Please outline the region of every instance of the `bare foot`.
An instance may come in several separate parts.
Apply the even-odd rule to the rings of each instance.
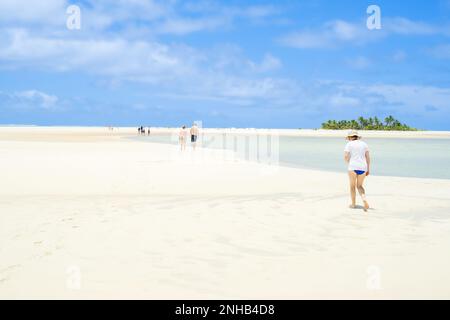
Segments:
[[[352,209],[356,209],[356,205],[354,204],[348,206],[350,207],[348,208]]]
[[[367,212],[370,207],[368,202],[366,201],[364,201],[364,211]]]

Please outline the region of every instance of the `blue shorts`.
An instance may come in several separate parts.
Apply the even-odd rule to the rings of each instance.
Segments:
[[[191,135],[191,142],[194,143],[197,141],[197,136],[195,135]]]
[[[359,170],[358,170],[354,170],[354,172],[358,175],[363,175],[367,172]]]

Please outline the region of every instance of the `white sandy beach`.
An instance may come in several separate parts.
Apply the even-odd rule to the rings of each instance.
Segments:
[[[216,299],[275,299],[334,298],[381,299],[450,298],[450,180],[441,180],[371,176],[367,181],[368,197],[373,207],[368,214],[348,208],[347,178],[344,164],[342,173],[269,166],[218,157],[216,151],[200,150],[180,155],[177,147],[126,140],[121,137],[136,135],[136,129],[74,128],[2,127],[0,134],[0,298],[63,298]],[[449,133],[396,133],[406,137],[443,137]],[[332,132],[305,130],[304,134],[328,135]]]

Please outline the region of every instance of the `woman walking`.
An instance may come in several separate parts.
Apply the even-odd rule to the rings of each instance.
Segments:
[[[182,126],[182,127],[179,132],[179,140],[181,151],[185,151],[186,148],[187,132],[186,126]]]
[[[356,208],[356,188],[363,201],[365,211],[369,210],[369,204],[367,200],[365,190],[363,186],[365,178],[370,175],[370,157],[368,145],[362,141],[357,131],[352,130],[348,133],[347,138],[348,142],[344,150],[344,158],[348,165],[348,171],[350,186],[351,203],[350,208]]]

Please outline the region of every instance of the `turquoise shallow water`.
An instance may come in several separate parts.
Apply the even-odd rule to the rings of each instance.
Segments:
[[[371,150],[372,164],[372,175],[430,178],[450,179],[450,139],[395,139],[365,138]],[[294,137],[280,136],[275,146],[281,165],[339,172],[346,172],[346,167],[343,161],[343,150],[346,142],[343,138],[317,137]],[[248,155],[249,138],[235,135],[227,135],[227,143],[222,135],[211,134],[203,137],[204,146],[210,148],[224,148],[234,150],[238,149],[237,144],[244,145]],[[177,138],[169,135],[154,135],[149,137],[135,137],[134,140],[163,143],[177,144]],[[267,137],[259,136],[258,141],[267,141]],[[265,145],[259,142],[258,146]],[[258,147],[258,150],[266,149]]]

